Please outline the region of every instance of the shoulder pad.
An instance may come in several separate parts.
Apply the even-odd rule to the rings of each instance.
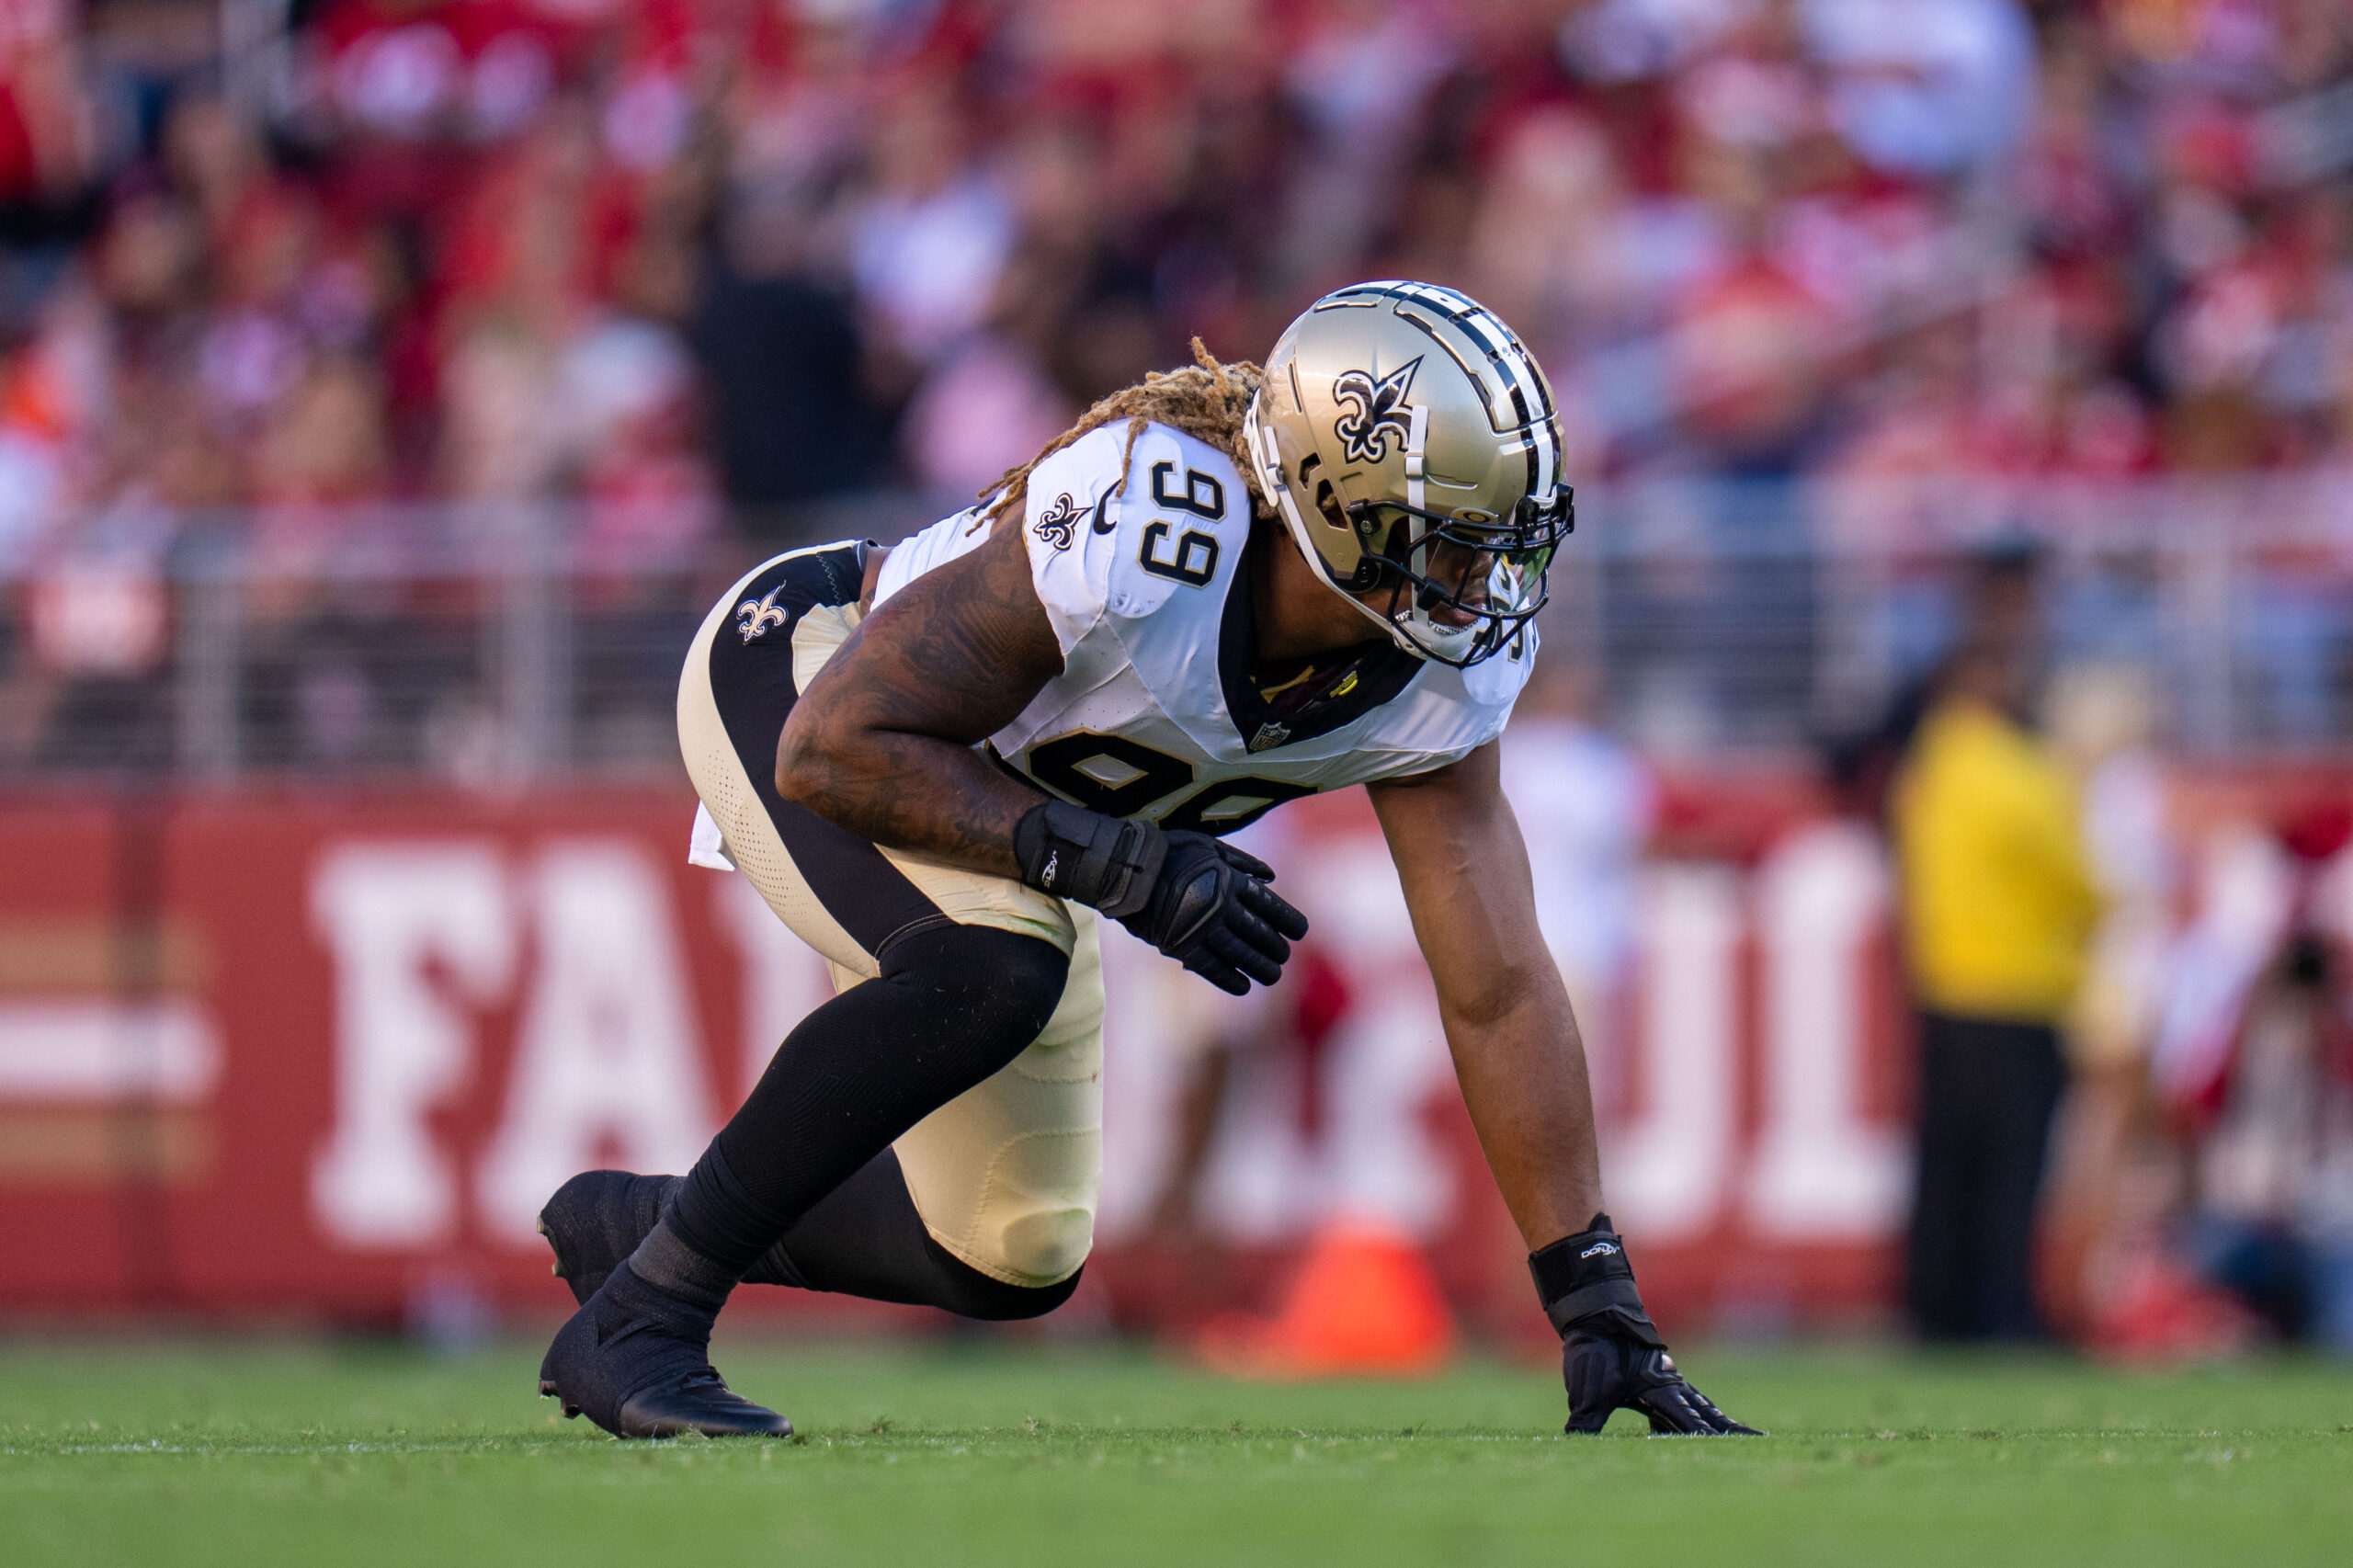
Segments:
[[[1110,534],[1109,608],[1125,619],[1150,616],[1178,595],[1201,592],[1222,606],[1224,589],[1248,540],[1252,511],[1244,479],[1227,456],[1207,443],[1156,423],[1136,438],[1127,483],[1118,498],[1116,524]]]
[[[1165,426],[1151,425],[1136,437],[1131,457],[1125,423],[1100,427],[1036,466],[1029,479],[1024,527],[1035,583],[1066,656],[1105,614],[1130,620],[1154,614],[1176,594],[1198,591],[1218,605],[1248,536],[1252,508],[1233,462],[1216,449]],[[1121,462],[1128,464],[1127,483],[1120,485]]]

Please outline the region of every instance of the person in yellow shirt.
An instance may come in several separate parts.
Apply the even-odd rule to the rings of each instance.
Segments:
[[[1951,660],[1906,754],[1891,804],[1901,884],[1903,946],[1921,1030],[1917,1186],[1907,1254],[1906,1306],[1922,1336],[1936,1339],[2032,1339],[2042,1334],[2032,1282],[2033,1223],[2052,1122],[2065,1081],[2059,1027],[2076,994],[2099,909],[2070,774],[2023,719],[2031,667],[2029,641],[1977,639]]]

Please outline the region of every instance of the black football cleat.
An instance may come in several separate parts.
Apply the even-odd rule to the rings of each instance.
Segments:
[[[551,1197],[538,1217],[537,1228],[555,1254],[551,1272],[566,1282],[576,1302],[585,1303],[656,1225],[668,1200],[685,1182],[683,1176],[600,1170],[584,1173],[570,1179]],[[745,1271],[744,1282],[805,1287],[780,1242]]]
[[[644,1283],[625,1264],[614,1268],[606,1281],[557,1333],[540,1369],[540,1393],[560,1400],[565,1417],[585,1415],[598,1427],[623,1438],[665,1438],[696,1431],[707,1437],[789,1436],[793,1429],[785,1416],[733,1393],[707,1358],[712,1315]]]
[[[677,1176],[640,1176],[626,1171],[599,1170],[582,1173],[564,1183],[549,1199],[538,1217],[537,1228],[554,1252],[553,1274],[566,1282],[576,1302],[585,1304],[602,1286],[613,1268],[630,1255],[657,1223],[665,1205],[685,1180]]]

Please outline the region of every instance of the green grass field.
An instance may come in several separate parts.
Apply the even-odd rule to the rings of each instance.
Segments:
[[[383,1346],[0,1342],[0,1563],[585,1564],[654,1562],[1341,1564],[1633,1562],[2156,1564],[2353,1562],[2353,1367],[2296,1360],[2167,1376],[2131,1376],[2061,1360],[1936,1359],[1868,1353],[1699,1351],[1689,1360],[1711,1395],[1775,1436],[1749,1443],[1647,1439],[1625,1415],[1603,1439],[1559,1439],[1558,1388],[1541,1369],[1474,1363],[1438,1381],[1268,1387],[1229,1383],[1124,1350],[1025,1346],[802,1346],[722,1342],[720,1359],[738,1387],[786,1408],[801,1430],[794,1441],[619,1445],[532,1396],[535,1345],[454,1358]]]

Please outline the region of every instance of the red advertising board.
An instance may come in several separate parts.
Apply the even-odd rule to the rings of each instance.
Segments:
[[[823,965],[778,925],[740,878],[685,863],[690,797],[603,789],[500,800],[454,792],[16,800],[0,812],[0,1309],[23,1315],[145,1309],[386,1324],[443,1312],[554,1312],[566,1302],[531,1224],[540,1199],[572,1171],[602,1164],[676,1171],[691,1161],[796,1017],[831,993]],[[1627,905],[1631,960],[1616,983],[1583,984],[1613,1212],[1635,1245],[1649,1298],[1669,1327],[1813,1323],[1885,1310],[1906,1190],[1906,1032],[1889,942],[1884,855],[1866,828],[1815,813],[1802,786],[1774,779],[1675,785]],[[1536,1326],[1518,1248],[1480,1167],[1385,853],[1359,793],[1287,807],[1281,867],[1344,1004],[1319,1047],[1245,1062],[1219,1126],[1201,1199],[1204,1226],[1242,1266],[1173,1292],[1152,1224],[1198,1018],[1153,954],[1108,934],[1107,1165],[1094,1290],[1108,1311],[1131,1321],[1242,1301],[1300,1241],[1336,1217],[1370,1214],[1420,1239],[1468,1320],[1507,1334]],[[2238,777],[2203,795],[2243,815],[2279,789]],[[873,1308],[767,1291],[780,1310],[862,1312]]]

